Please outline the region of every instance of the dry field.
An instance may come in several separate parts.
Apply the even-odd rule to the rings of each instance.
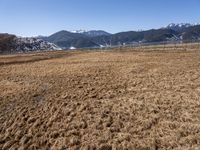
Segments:
[[[32,54],[20,55],[8,55],[0,56],[0,149],[5,150],[23,150],[49,150],[126,150],[200,150],[200,51],[172,51],[123,51],[67,52],[56,52]]]

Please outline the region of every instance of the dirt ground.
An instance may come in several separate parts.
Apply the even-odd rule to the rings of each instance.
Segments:
[[[95,52],[67,52],[51,53],[52,57],[48,57],[50,54],[38,57],[39,54],[32,55],[0,56],[0,149],[5,150],[23,150],[49,150],[126,150],[200,150],[200,51],[157,51],[147,52],[143,51],[139,52],[128,51],[124,52],[114,51],[97,51]]]

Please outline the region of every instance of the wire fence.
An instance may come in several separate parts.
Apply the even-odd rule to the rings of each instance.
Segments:
[[[171,41],[153,42],[147,42],[143,43],[139,42],[135,42],[130,44],[116,45],[109,45],[102,47],[87,48],[83,48],[83,49],[87,49],[91,50],[95,49],[100,50],[117,49],[121,50],[124,49],[149,49],[154,48],[155,50],[159,49],[160,50],[184,50],[195,49],[199,49],[200,51],[200,40],[188,40],[186,41]]]

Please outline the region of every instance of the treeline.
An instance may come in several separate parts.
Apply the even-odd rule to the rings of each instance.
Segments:
[[[5,34],[0,34],[0,53],[11,53],[15,48],[15,44],[14,40],[16,36],[15,35]]]

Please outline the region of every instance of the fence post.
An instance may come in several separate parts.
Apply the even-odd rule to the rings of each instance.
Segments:
[[[165,50],[166,44],[167,43],[163,42],[164,46],[164,52]]]
[[[174,50],[176,50],[176,41],[174,44]]]

